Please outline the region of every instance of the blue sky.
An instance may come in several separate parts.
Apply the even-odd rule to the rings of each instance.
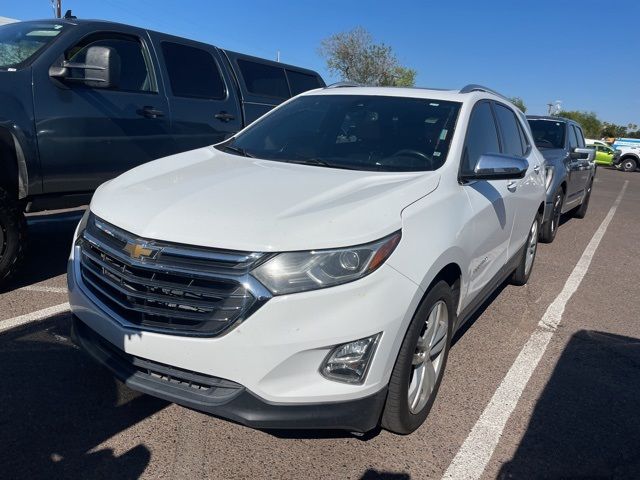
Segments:
[[[336,80],[330,76],[317,52],[320,41],[331,34],[361,26],[370,31],[376,40],[392,45],[402,64],[418,70],[417,85],[450,88],[458,88],[468,83],[484,84],[509,96],[521,96],[528,107],[528,113],[545,113],[547,102],[561,100],[564,109],[595,111],[601,119],[621,124],[640,123],[640,0],[629,0],[600,2],[591,0],[469,1],[444,0],[384,1],[324,0],[320,2],[297,1],[131,0],[63,0],[63,11],[69,8],[81,18],[101,18],[128,23],[212,43],[221,47],[274,59],[279,49],[282,61],[316,69],[329,81]],[[0,15],[25,20],[52,16],[49,0],[20,0],[0,3]]]

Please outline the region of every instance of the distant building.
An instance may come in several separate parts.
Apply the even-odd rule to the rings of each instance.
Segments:
[[[0,16],[0,25],[17,22],[18,20]]]

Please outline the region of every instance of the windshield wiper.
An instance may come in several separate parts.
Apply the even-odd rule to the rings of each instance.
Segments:
[[[244,149],[240,147],[234,146],[230,144],[226,144],[221,146],[222,149],[230,151],[245,157],[254,158],[254,156],[249,153]]]
[[[291,159],[287,160],[287,163],[291,163],[309,165],[315,165],[327,167],[331,167],[338,168],[331,164],[330,164],[323,160],[316,158],[302,158],[298,159]]]

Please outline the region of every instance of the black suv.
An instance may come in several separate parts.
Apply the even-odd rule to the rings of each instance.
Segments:
[[[69,19],[20,22],[0,27],[0,284],[6,281],[22,256],[25,221],[23,213],[85,205],[96,187],[130,168],[157,158],[221,142],[283,101],[304,91],[325,86],[317,72],[220,49],[213,46],[165,34],[111,22]]]
[[[594,159],[595,154],[593,149],[586,147],[582,127],[573,120],[552,116],[535,116],[526,116],[530,125],[535,143],[545,159],[547,197],[543,222],[540,238],[542,242],[551,243],[555,238],[562,214],[571,211],[577,218],[582,218],[586,215],[596,170]]]

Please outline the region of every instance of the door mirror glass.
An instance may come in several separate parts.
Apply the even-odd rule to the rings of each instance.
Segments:
[[[570,155],[571,159],[577,160],[578,159],[583,159],[588,161],[592,161],[595,156],[595,151],[591,148],[584,148],[576,147],[571,151]]]
[[[54,65],[48,70],[51,77],[70,82],[77,82],[93,88],[112,88],[117,87],[120,77],[120,58],[114,48],[102,46],[90,46],[87,49],[84,63],[80,63],[65,61],[60,65]]]
[[[477,180],[519,179],[524,177],[529,166],[528,161],[524,158],[500,154],[490,153],[481,155],[474,168],[473,172],[465,174],[461,178],[466,181]]]

